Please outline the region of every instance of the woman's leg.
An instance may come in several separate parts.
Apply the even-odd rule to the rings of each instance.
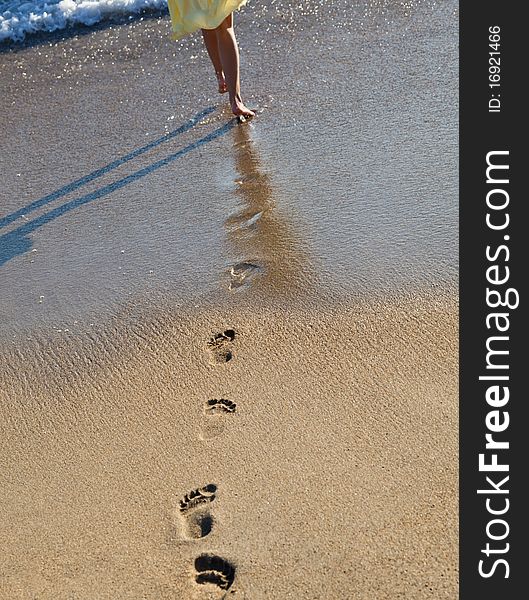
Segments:
[[[233,27],[233,15],[229,15],[215,31],[217,36],[219,55],[225,77],[230,99],[232,110],[235,115],[249,117],[254,116],[253,112],[245,106],[241,98],[239,72],[239,53]]]
[[[218,83],[218,87],[219,93],[224,93],[228,91],[224,75],[220,58],[216,30],[212,30],[202,29],[202,34],[208,54],[214,67]]]

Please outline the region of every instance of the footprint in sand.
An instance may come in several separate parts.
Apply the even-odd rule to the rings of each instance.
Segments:
[[[230,361],[233,357],[233,354],[231,348],[231,344],[235,338],[235,332],[233,329],[229,329],[221,333],[214,335],[207,343],[207,348],[210,354],[212,364],[223,364]]]
[[[196,574],[195,579],[196,583],[201,585],[210,584],[222,590],[228,590],[233,583],[235,576],[235,567],[228,561],[218,556],[210,554],[202,554],[195,559],[195,566]]]
[[[203,418],[203,424],[201,428],[200,436],[202,440],[206,440],[214,438],[221,434],[224,431],[226,422],[225,417],[236,412],[236,403],[230,400],[224,399],[213,399],[207,401],[204,407],[205,420]]]
[[[253,276],[262,272],[262,270],[260,266],[256,264],[243,262],[244,263],[239,263],[231,267],[230,272],[230,277],[229,290],[232,291],[237,289],[248,283]]]
[[[210,484],[194,490],[185,495],[180,501],[179,506],[179,510],[182,521],[184,535],[189,539],[197,539],[205,537],[211,532],[214,521],[209,509],[209,505],[216,497],[217,486],[213,484]]]

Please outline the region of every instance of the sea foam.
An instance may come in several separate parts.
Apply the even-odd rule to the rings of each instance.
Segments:
[[[92,25],[100,21],[117,16],[139,13],[147,9],[159,9],[167,7],[167,0],[33,0],[29,2],[22,0],[0,0],[0,42],[10,40],[18,42],[23,40],[29,34],[44,31],[53,31],[67,28],[77,24]]]

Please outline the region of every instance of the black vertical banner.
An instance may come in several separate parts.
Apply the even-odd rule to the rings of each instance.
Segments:
[[[526,596],[525,580],[529,577],[529,568],[524,565],[527,548],[525,541],[526,517],[529,497],[524,491],[528,480],[529,431],[525,417],[529,400],[525,380],[529,376],[526,280],[529,272],[529,218],[524,219],[529,203],[529,168],[524,140],[528,130],[527,103],[522,91],[527,80],[528,34],[522,12],[523,2],[461,2],[460,27],[460,563],[461,573],[460,596],[463,600],[507,600]]]

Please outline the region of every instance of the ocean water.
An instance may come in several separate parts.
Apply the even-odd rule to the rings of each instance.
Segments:
[[[167,8],[167,0],[10,0],[0,0],[0,41],[9,40],[20,42],[32,34],[39,32],[51,32],[81,24],[90,26],[103,20],[119,16],[133,15],[148,10]]]

